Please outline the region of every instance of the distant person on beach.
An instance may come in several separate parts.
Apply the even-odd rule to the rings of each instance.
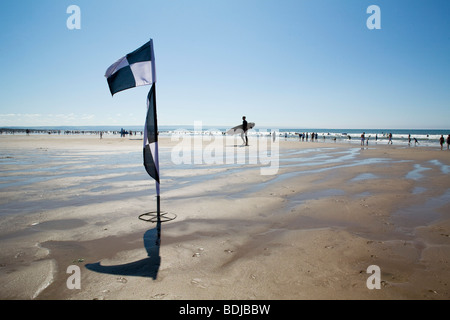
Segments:
[[[417,139],[414,137],[414,142],[416,147],[416,143],[417,145],[419,143]]]
[[[450,147],[450,134],[449,134],[446,141],[447,141],[447,148],[449,151]]]
[[[441,150],[443,150],[444,138],[442,134],[439,140],[441,148]]]
[[[248,146],[248,139],[247,134],[248,126],[248,122],[246,120],[246,116],[244,116],[242,117],[243,123],[243,132],[241,134],[241,138],[242,138],[245,145],[246,146]],[[244,138],[245,135],[245,140]]]
[[[364,146],[365,138],[365,133],[364,131],[361,135],[361,146]]]
[[[392,144],[392,133],[389,133],[389,139],[388,144]]]
[[[408,138],[408,145],[412,144],[411,143],[411,136],[409,133]]]

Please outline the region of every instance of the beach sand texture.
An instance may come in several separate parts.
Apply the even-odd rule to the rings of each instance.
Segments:
[[[280,139],[277,174],[261,175],[261,168],[268,164],[250,160],[245,163],[196,163],[195,151],[190,163],[174,163],[174,156],[180,155],[180,141],[160,137],[161,208],[177,218],[161,225],[160,246],[154,245],[157,235],[156,224],[139,220],[138,215],[156,209],[154,181],[146,174],[142,164],[142,140],[116,137],[40,135],[2,135],[0,139],[1,196],[0,203],[0,299],[7,299],[288,299],[450,299],[450,151],[426,147],[411,147],[374,144],[364,148],[344,143],[304,142]],[[367,267],[377,265],[381,271],[381,288],[369,290]],[[67,268],[72,265],[80,266],[80,289],[69,289]],[[238,144],[224,144],[225,152],[247,152]],[[192,147],[201,153],[211,146],[206,142]],[[253,137],[249,144],[260,143]]]

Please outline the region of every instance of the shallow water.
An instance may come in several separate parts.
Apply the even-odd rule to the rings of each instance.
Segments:
[[[414,166],[414,170],[411,171],[406,174],[406,178],[409,179],[415,180],[419,180],[425,176],[421,173],[423,172],[431,169],[432,168],[424,167],[419,164],[415,164]]]
[[[289,198],[289,205],[285,208],[288,210],[294,209],[296,207],[310,200],[317,200],[330,197],[337,196],[342,196],[346,194],[344,190],[338,189],[322,189],[320,190],[316,190],[309,192],[305,192],[301,194],[298,194],[294,196]]]
[[[378,177],[375,175],[371,173],[363,173],[350,180],[350,182],[360,181],[373,179],[377,179]]]
[[[37,149],[33,154],[25,154],[20,150],[11,150],[7,152],[10,158],[0,160],[0,170],[2,174],[0,178],[0,191],[3,195],[1,200],[0,215],[23,213],[24,214],[43,211],[63,207],[104,201],[102,191],[117,188],[117,184],[142,180],[147,178],[144,168],[138,165],[142,152],[127,153],[105,154],[101,152],[86,154],[82,151],[50,151]],[[13,196],[6,197],[6,193]]]
[[[25,153],[21,150],[3,150],[0,159],[0,190],[3,194],[1,201],[0,216],[11,215],[24,215],[73,206],[85,205],[154,195],[154,181],[147,174],[142,164],[142,152],[114,152],[71,150],[57,150],[37,149],[32,153]],[[235,198],[243,198],[260,191],[269,186],[300,176],[327,172],[331,175],[343,168],[361,166],[400,163],[405,161],[386,158],[369,158],[359,157],[364,150],[360,148],[317,148],[280,150],[279,169],[276,175],[269,175],[263,183],[247,185],[243,189],[225,188],[213,194],[217,196],[231,196]],[[258,163],[249,164],[250,160],[245,160],[241,163],[207,164],[175,164],[171,158],[171,148],[160,148],[161,192],[203,184],[251,169],[259,174],[259,169],[265,165]],[[327,189],[304,194],[293,200],[292,207],[307,199],[319,198],[336,195],[343,195],[342,190],[335,189],[331,191]],[[413,169],[405,175],[407,179],[419,181],[430,168],[416,163]],[[351,179],[349,183],[378,179],[378,176],[370,172],[365,172]],[[438,166],[444,174],[448,174],[450,166],[446,166],[434,159],[424,165]],[[418,186],[411,192],[418,195],[426,190]]]
[[[449,174],[450,172],[450,166],[442,164],[439,160],[430,160],[429,163],[431,163],[433,165],[440,167],[441,172],[444,174]]]
[[[397,224],[402,227],[398,228],[407,233],[413,233],[415,227],[424,226],[428,225],[430,223],[439,219],[441,215],[437,210],[450,202],[450,189],[447,189],[445,192],[435,197],[429,198],[421,204],[403,208],[400,209],[392,215],[392,219],[394,222],[401,221]]]

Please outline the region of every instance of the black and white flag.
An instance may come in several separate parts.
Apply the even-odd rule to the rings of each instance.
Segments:
[[[121,58],[108,68],[105,74],[112,96],[116,93],[127,89],[145,85],[152,85],[147,98],[147,114],[144,131],[144,166],[148,174],[156,180],[156,186],[157,196],[160,196],[159,177],[158,137],[158,130],[156,112],[156,94],[155,85],[156,81],[154,51],[152,38],[146,44],[134,51]]]
[[[105,74],[107,79],[111,94],[113,95],[118,92],[131,88],[146,85],[151,85],[156,82],[153,45],[152,39],[144,45],[143,46],[121,58],[108,68]]]
[[[148,174],[156,180],[156,186],[157,196],[161,195],[160,194],[159,181],[159,166],[158,143],[158,128],[157,124],[156,103],[156,99],[155,84],[153,84],[148,95],[147,102],[148,109],[147,114],[144,132],[144,166]]]

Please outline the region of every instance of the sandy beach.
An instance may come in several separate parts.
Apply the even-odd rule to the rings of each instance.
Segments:
[[[160,137],[161,209],[175,220],[161,223],[159,238],[157,224],[137,219],[141,214],[156,210],[155,185],[142,166],[142,138],[86,135],[1,135],[0,140],[1,195],[0,206],[0,299],[77,300],[106,299],[196,300],[211,299],[225,300],[394,299],[432,299],[445,300],[450,298],[450,151],[438,148],[401,146],[371,143],[363,148],[356,144],[325,142],[303,142],[292,139],[273,140],[263,137],[252,137],[249,148],[242,147],[239,140],[233,141],[220,137],[180,138]],[[381,270],[380,289],[368,289],[368,269],[373,264]],[[81,289],[70,289],[67,284],[69,266],[79,266]]]

